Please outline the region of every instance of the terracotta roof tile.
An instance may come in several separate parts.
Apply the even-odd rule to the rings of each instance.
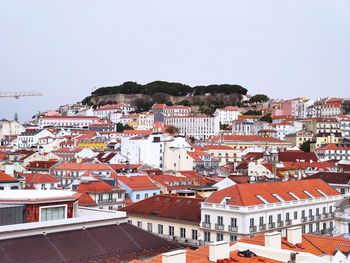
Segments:
[[[209,203],[221,203],[225,197],[231,198],[227,205],[249,206],[265,204],[257,197],[258,195],[265,199],[269,203],[281,202],[271,194],[276,194],[286,201],[293,201],[297,200],[293,196],[289,194],[291,192],[301,199],[307,199],[311,198],[303,191],[306,191],[316,198],[324,196],[316,190],[320,190],[324,193],[329,196],[339,195],[339,193],[325,182],[319,179],[315,179],[311,180],[288,181],[280,182],[269,182],[249,184],[237,184],[214,193],[205,201]]]
[[[144,190],[159,189],[150,179],[148,176],[138,175],[136,176],[118,176],[115,178],[119,179],[117,180],[128,186],[130,189],[138,191],[139,190]]]

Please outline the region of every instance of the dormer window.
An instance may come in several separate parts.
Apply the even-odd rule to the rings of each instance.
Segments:
[[[285,202],[285,200],[278,195],[276,194],[272,194],[272,196],[279,200],[281,202]]]
[[[322,196],[327,197],[327,195],[322,191],[318,189],[316,191],[320,193]]]
[[[269,202],[260,195],[256,195],[257,198],[265,204],[269,204]]]
[[[306,191],[302,191],[311,198],[316,198],[314,196],[309,193],[309,192],[305,190]]]
[[[226,197],[222,200],[221,204],[226,205],[229,203],[232,198],[230,197]]]
[[[299,200],[301,199],[293,193],[291,192],[287,193],[292,196],[294,199]]]

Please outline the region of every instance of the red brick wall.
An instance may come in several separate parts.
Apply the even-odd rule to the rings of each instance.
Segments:
[[[26,207],[26,222],[38,222],[39,220],[39,215],[40,207],[51,206],[65,204],[67,204],[67,216],[68,218],[72,218],[73,216],[73,205],[75,201],[70,201],[66,202],[57,202],[53,203],[33,204],[27,204]]]

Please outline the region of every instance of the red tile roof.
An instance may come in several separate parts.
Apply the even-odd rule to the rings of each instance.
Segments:
[[[278,155],[278,161],[283,162],[288,161],[286,162],[290,162],[300,160],[300,161],[303,160],[308,162],[311,160],[316,162],[318,159],[315,153],[311,152],[295,151],[287,151],[283,152],[279,152]]]
[[[269,137],[254,135],[217,135],[212,138],[211,141],[221,141],[219,140],[227,141],[252,141],[267,142],[271,142],[282,143],[280,142],[287,143],[284,141],[276,138],[270,137]]]
[[[5,173],[1,171],[0,172],[0,182],[18,182],[18,179]]]
[[[59,165],[54,168],[56,170],[75,170],[77,171],[92,170],[96,171],[101,170],[105,171],[106,170],[114,170],[106,163],[64,163]]]
[[[302,242],[298,244],[294,245],[288,242],[286,238],[282,238],[281,243],[281,248],[284,249],[297,251],[309,253],[316,255],[316,256],[331,255],[333,256],[337,251],[346,248],[345,252],[348,252],[350,249],[350,240],[345,238],[341,236],[325,236],[309,234],[302,234]],[[263,246],[265,245],[265,240],[264,235],[257,235],[253,237],[245,237],[239,240],[239,242]]]
[[[148,176],[138,175],[136,176],[117,176],[116,178],[121,182],[127,186],[131,189],[135,191],[144,190],[152,190],[159,189],[150,179]]]
[[[156,195],[133,204],[121,209],[123,211],[125,211],[129,214],[143,215],[145,216],[158,217],[193,222],[199,224],[201,216],[200,207],[200,203],[205,200],[201,198],[192,198],[182,197],[171,195]]]
[[[215,263],[238,263],[236,262],[243,263],[281,263],[283,262],[279,261],[259,256],[256,256],[249,258],[242,257],[238,255],[238,251],[231,251],[230,254],[230,258],[221,260],[219,260]],[[203,246],[195,250],[187,249],[186,258],[186,262],[193,263],[214,263],[211,261],[209,261],[209,246]],[[163,256],[159,255],[149,260],[150,259],[144,260],[135,260],[130,263],[162,263],[162,257]]]
[[[27,173],[21,173],[21,177],[22,175],[25,179],[26,184],[38,184],[53,183],[57,183],[60,181],[53,176],[49,174],[35,173],[25,174]]]
[[[85,182],[87,181],[82,181],[76,191],[80,193],[104,193],[111,192],[117,190],[116,188],[103,181],[91,181]]]
[[[320,190],[328,196],[332,196],[339,195],[339,193],[325,182],[319,179],[314,179],[312,180],[287,181],[281,182],[269,182],[249,184],[237,184],[214,193],[205,201],[209,203],[221,203],[225,197],[231,198],[227,204],[230,205],[245,206],[260,205],[265,203],[256,196],[260,196],[269,203],[276,203],[281,201],[271,194],[276,194],[286,201],[295,201],[296,199],[288,193],[292,193],[300,199],[307,199],[311,198],[303,191],[306,191],[316,198],[324,196],[316,190]]]

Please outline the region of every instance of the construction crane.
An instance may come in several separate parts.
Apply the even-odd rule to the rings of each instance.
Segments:
[[[22,92],[1,92],[0,90],[0,98],[7,98],[12,97],[16,99],[19,99],[20,97],[33,96],[42,96],[43,94],[39,92],[24,91]]]

